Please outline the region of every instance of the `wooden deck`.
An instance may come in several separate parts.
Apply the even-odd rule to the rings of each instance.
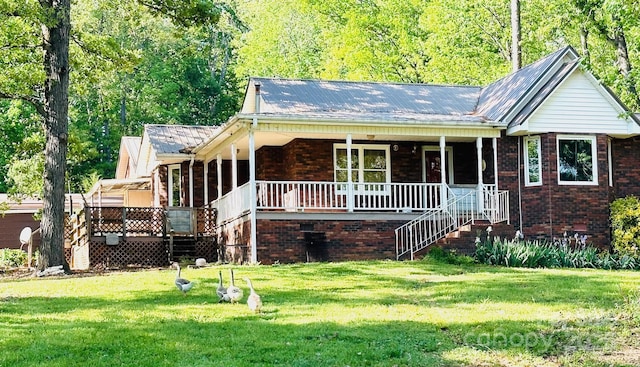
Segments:
[[[67,236],[65,245],[69,263],[72,268],[83,269],[98,265],[111,266],[129,266],[133,265],[152,266],[163,266],[174,260],[181,258],[204,258],[208,261],[215,261],[217,256],[217,238],[216,227],[217,211],[212,208],[175,208],[133,207],[85,207],[82,211],[69,219],[66,232]]]

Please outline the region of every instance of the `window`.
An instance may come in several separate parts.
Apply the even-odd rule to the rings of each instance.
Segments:
[[[383,191],[384,185],[377,185],[374,183],[386,183],[390,182],[390,174],[389,147],[385,145],[359,145],[355,144],[351,146],[351,166],[352,182],[366,185],[357,185],[356,191],[376,192]],[[336,182],[348,182],[347,151],[345,144],[334,144],[334,172]],[[341,186],[341,190],[346,190],[346,186]]]
[[[535,186],[542,185],[542,176],[541,158],[540,136],[524,137],[524,153],[525,161],[524,159],[525,171],[525,186]]]
[[[181,172],[180,165],[172,165],[167,167],[169,171],[168,180],[168,206],[180,206],[181,202],[180,198],[181,194]]]
[[[596,139],[592,136],[558,136],[557,140],[558,154],[558,170],[559,184],[574,185],[593,185],[597,184],[597,166]]]

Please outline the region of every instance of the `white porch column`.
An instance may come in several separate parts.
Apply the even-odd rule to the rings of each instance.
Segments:
[[[221,154],[217,154],[216,159],[217,180],[217,199],[221,198],[223,194],[222,175],[222,156]]]
[[[352,158],[351,154],[352,142],[352,135],[348,134],[346,138],[346,143],[347,165],[347,209],[350,213],[354,211],[354,199],[353,194],[354,194],[352,178]]]
[[[482,160],[483,162],[482,151],[483,145],[482,141],[482,137],[478,137],[476,140],[477,158],[477,170],[478,174],[477,195],[478,209],[480,212],[484,211],[483,183],[483,179]]]
[[[446,177],[448,168],[446,164],[446,140],[445,136],[440,136],[439,142],[440,152],[440,159],[441,183],[440,193],[441,199],[441,207],[444,207],[448,201],[448,197],[446,187]]]
[[[235,190],[237,187],[238,178],[237,175],[237,149],[235,143],[232,143],[231,146],[232,167],[232,190]]]
[[[251,263],[257,263],[257,217],[256,219],[257,211],[257,192],[256,183],[255,140],[253,128],[249,128],[249,177],[250,199],[250,215],[251,229],[250,233],[251,249]]]

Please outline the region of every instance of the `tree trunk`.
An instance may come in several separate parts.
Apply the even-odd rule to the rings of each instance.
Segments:
[[[614,35],[610,41],[616,48],[616,55],[618,68],[621,75],[623,76],[626,88],[630,94],[634,99],[636,106],[640,106],[640,98],[636,86],[636,82],[631,73],[632,69],[631,61],[630,61],[626,39],[625,33],[621,26],[618,26],[614,31]]]
[[[69,268],[64,255],[64,217],[65,181],[68,127],[69,44],[70,22],[70,0],[39,0],[44,12],[50,15],[50,19],[44,22],[42,27],[44,54],[44,65],[46,76],[44,88],[44,101],[45,109],[44,124],[46,141],[45,148],[44,184],[43,197],[43,214],[41,222],[42,243],[40,249],[40,260],[38,268],[42,270],[54,266],[63,265],[66,270]]]
[[[514,72],[520,69],[522,65],[521,58],[521,33],[520,10],[520,5],[519,0],[511,0],[511,20],[512,42],[512,49],[511,53],[512,57],[512,71]]]

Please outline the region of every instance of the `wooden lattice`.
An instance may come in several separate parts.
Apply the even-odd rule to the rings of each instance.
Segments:
[[[216,237],[205,237],[199,238],[196,242],[196,253],[197,257],[205,258],[209,262],[214,262],[218,261],[218,249]]]
[[[104,238],[94,238],[90,243],[89,255],[91,267],[100,264],[108,267],[117,266],[139,265],[144,266],[165,266],[168,262],[168,258],[164,243],[162,238],[146,237],[135,237],[123,239],[121,237],[118,245],[107,245]]]
[[[197,232],[199,236],[210,236],[215,234],[216,232],[217,210],[213,208],[197,208],[196,212]]]
[[[124,234],[128,236],[156,236],[163,235],[165,219],[164,208],[136,207],[89,207],[92,235],[97,236],[101,236],[110,233]]]

